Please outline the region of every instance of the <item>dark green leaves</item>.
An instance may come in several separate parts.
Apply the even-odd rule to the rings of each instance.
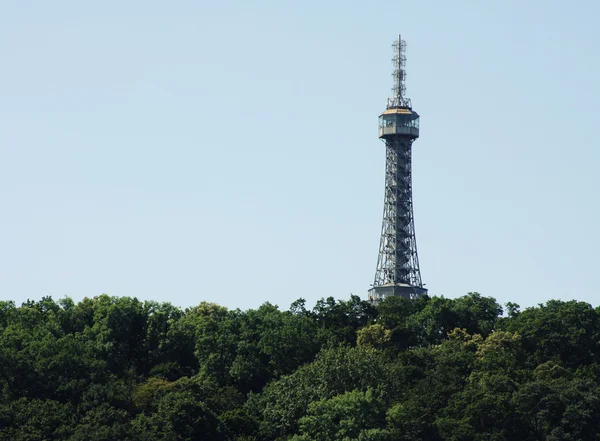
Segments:
[[[267,302],[256,310],[240,311],[206,303],[184,310],[169,304],[103,295],[75,304],[71,299],[29,301],[19,307],[10,302],[0,302],[0,440],[132,441],[209,440],[265,441],[528,440],[597,440],[600,414],[600,311],[584,303],[552,301],[520,312],[518,305],[508,302],[506,318],[496,300],[472,293],[456,299],[424,297],[414,301],[391,297],[376,307],[354,295],[348,300],[322,299],[310,310],[301,298],[286,312]]]

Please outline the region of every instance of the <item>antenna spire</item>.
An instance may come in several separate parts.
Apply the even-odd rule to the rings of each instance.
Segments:
[[[405,87],[406,72],[405,68],[406,64],[406,58],[405,54],[406,50],[406,42],[401,39],[401,35],[398,35],[398,39],[392,44],[394,55],[392,59],[394,70],[392,74],[393,79],[392,96],[387,102],[387,108],[406,107],[411,108],[411,100],[405,97],[406,85]]]

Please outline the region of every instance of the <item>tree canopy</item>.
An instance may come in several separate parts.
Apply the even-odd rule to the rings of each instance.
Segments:
[[[70,299],[29,301],[17,307],[13,302],[0,301],[0,440],[134,441],[193,440],[251,441],[540,440],[596,440],[600,438],[600,310],[578,301],[554,301],[521,311],[516,303],[506,304],[506,316],[497,301],[474,292],[456,299],[425,296],[413,302],[393,296],[376,306],[353,295],[349,300],[321,299],[311,310],[301,298],[284,311],[268,302],[253,310],[233,310],[206,302],[183,310],[170,304],[103,295],[76,303]]]

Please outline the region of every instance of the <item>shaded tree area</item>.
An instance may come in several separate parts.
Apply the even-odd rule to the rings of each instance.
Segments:
[[[172,305],[104,295],[76,303],[67,298],[58,301],[48,298],[20,305],[0,301],[0,440],[132,441],[211,440],[263,441],[522,440],[595,440],[600,438],[600,311],[585,303],[553,301],[521,311],[517,304],[507,304],[507,316],[494,299],[472,293],[456,299],[422,297],[414,302],[392,297],[375,307],[355,296],[344,302],[325,298],[309,309],[301,298],[285,312],[267,302],[256,310],[239,311],[207,303],[183,310]]]

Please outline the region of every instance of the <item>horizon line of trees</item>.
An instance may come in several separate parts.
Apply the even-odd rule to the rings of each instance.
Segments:
[[[245,311],[204,302],[194,307],[182,309],[166,303],[102,295],[76,303],[71,299],[28,301],[19,306],[9,301],[0,301],[0,440],[135,441],[208,440],[259,441],[532,440],[596,440],[600,438],[600,309],[583,302],[553,300],[521,311],[517,303],[506,304],[506,317],[496,300],[474,292],[455,299],[427,296],[411,301],[393,296],[376,306],[353,295],[347,302],[321,298],[312,309],[300,298],[285,311],[270,303]]]

